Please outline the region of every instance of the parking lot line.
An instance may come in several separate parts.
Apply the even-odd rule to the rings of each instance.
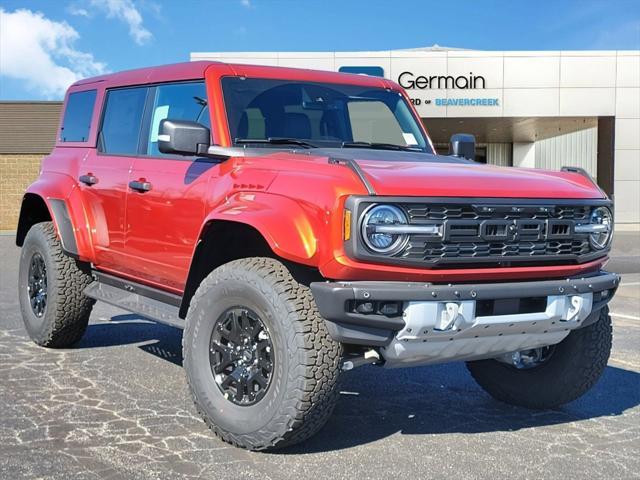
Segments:
[[[640,320],[640,317],[631,315],[622,314],[614,313],[610,313],[611,316],[625,319],[636,320]]]
[[[636,363],[618,359],[613,357],[611,357],[608,363],[611,365],[615,366],[619,366],[625,368],[630,368],[635,371],[636,371],[640,370],[640,364]]]

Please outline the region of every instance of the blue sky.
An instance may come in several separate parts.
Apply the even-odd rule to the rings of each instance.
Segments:
[[[535,50],[640,49],[640,0],[491,1],[475,0],[464,1],[314,0],[52,0],[29,1],[0,0],[0,99],[60,99],[67,85],[76,79],[99,73],[188,60],[191,51],[294,51],[383,50],[438,45],[489,50]]]

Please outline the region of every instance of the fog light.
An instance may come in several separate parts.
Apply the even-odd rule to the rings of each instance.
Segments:
[[[610,290],[604,290],[600,293],[601,299],[605,299],[609,297],[610,294]]]
[[[373,302],[362,302],[364,303],[359,303],[356,307],[356,311],[359,313],[364,314],[368,314],[373,313],[374,309],[374,305]]]
[[[400,304],[397,302],[390,302],[386,303],[382,303],[379,309],[380,314],[388,316],[396,316],[399,314],[400,310]]]

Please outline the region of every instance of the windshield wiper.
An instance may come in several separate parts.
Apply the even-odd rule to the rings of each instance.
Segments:
[[[352,142],[343,142],[341,146],[344,148],[364,148],[386,150],[414,151],[423,151],[423,149],[419,147],[406,146],[388,143],[371,142],[357,141]]]
[[[294,145],[301,146],[307,148],[318,148],[317,146],[309,142],[302,140],[294,138],[274,137],[270,137],[265,139],[259,139],[239,138],[235,139],[234,143],[239,144],[261,144],[284,145]]]

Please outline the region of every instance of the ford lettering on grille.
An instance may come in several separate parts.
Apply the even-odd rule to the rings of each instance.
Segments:
[[[511,243],[521,241],[544,241],[552,239],[567,239],[573,236],[573,221],[552,219],[545,220],[531,219],[520,219],[498,220],[488,219],[490,220],[445,220],[443,230],[444,234],[442,239],[432,239],[436,241],[455,242],[478,241]]]

